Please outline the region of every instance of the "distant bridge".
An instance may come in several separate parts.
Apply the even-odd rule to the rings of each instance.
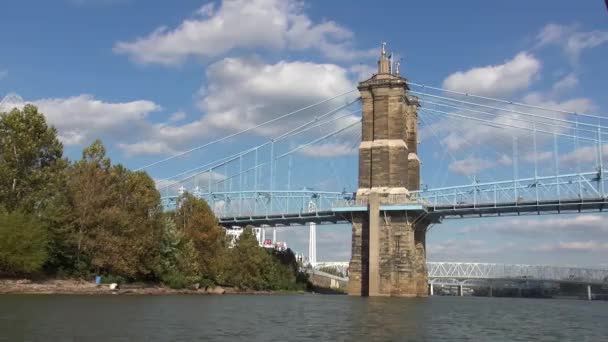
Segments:
[[[608,270],[601,269],[539,265],[506,264],[486,263],[440,262],[427,262],[427,266],[429,283],[451,283],[450,280],[460,283],[469,280],[495,280],[524,281],[529,280],[591,285],[601,285],[608,284]],[[346,274],[349,262],[323,262],[315,264],[315,268],[332,267]]]

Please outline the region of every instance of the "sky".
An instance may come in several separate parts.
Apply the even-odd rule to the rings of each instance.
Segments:
[[[388,49],[402,60],[401,74],[414,82],[541,106],[605,116],[608,109],[604,80],[608,79],[608,13],[603,0],[552,0],[492,2],[477,0],[445,1],[369,1],[225,0],[221,1],[169,0],[4,0],[0,25],[0,98],[11,92],[38,106],[58,131],[69,158],[77,160],[83,147],[101,137],[112,160],[135,169],[348,90],[373,73],[382,40],[388,42]],[[429,260],[545,264],[608,267],[608,226],[605,215],[584,214],[560,216],[456,220],[432,227],[428,235]],[[487,181],[512,177],[511,131],[487,131],[476,126],[455,125],[453,121],[426,112],[421,129],[420,155],[423,160],[423,183],[430,187],[470,183],[471,176]],[[356,150],[358,135],[355,127],[325,144],[302,150],[294,164],[293,186],[338,191],[356,191]],[[318,115],[330,105],[299,115],[152,168],[147,171],[158,180],[263,142]],[[323,226],[318,233],[318,255],[321,260],[346,261],[350,255],[350,228],[346,226]],[[278,235],[298,251],[306,252],[307,229],[281,229]],[[522,173],[530,175],[529,140],[522,136]],[[567,157],[577,150],[561,140],[558,145],[563,152],[562,167],[573,169]],[[545,148],[540,171],[551,175],[551,156]],[[286,142],[284,149],[302,145],[304,139]],[[335,126],[312,132],[318,136],[332,131]],[[338,122],[356,122],[356,112]],[[221,179],[229,170],[217,170],[212,176]],[[543,148],[551,144],[546,138],[538,143]],[[344,104],[346,97],[332,105]]]

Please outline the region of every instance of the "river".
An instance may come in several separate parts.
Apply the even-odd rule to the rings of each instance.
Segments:
[[[302,295],[237,295],[215,296],[190,295],[146,296],[0,295],[0,341],[210,341],[324,341],[456,341],[460,340],[497,341],[608,341],[608,302],[589,302],[581,300],[558,300],[511,298],[461,297],[434,297],[422,299],[374,298],[306,294]]]

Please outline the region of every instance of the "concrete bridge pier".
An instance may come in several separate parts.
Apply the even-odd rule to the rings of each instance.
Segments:
[[[592,299],[591,285],[587,285],[587,298],[590,302]]]
[[[459,284],[458,289],[459,287],[459,296],[464,296],[464,292],[463,289],[464,285],[463,284]]]
[[[362,105],[362,137],[359,149],[359,188],[356,195],[357,200],[367,205],[367,211],[352,212],[349,219],[352,224],[352,250],[349,268],[349,294],[360,296],[428,296],[425,235],[429,224],[422,212],[406,209],[394,210],[381,210],[381,205],[405,205],[413,202],[409,195],[409,190],[418,190],[420,183],[420,162],[417,155],[417,99],[407,93],[408,87],[407,80],[400,76],[398,63],[395,71],[383,45],[378,65],[378,72],[368,80],[359,83]]]
[[[434,284],[431,282],[429,285],[429,295],[432,296],[434,295]]]

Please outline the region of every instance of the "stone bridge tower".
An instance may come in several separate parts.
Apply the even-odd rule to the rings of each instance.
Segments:
[[[362,139],[359,150],[359,188],[357,192],[357,201],[368,206],[366,211],[352,212],[352,255],[349,268],[349,294],[364,296],[426,296],[428,292],[426,263],[425,236],[429,222],[425,220],[423,211],[414,209],[415,200],[411,198],[409,191],[420,189],[420,162],[417,155],[417,99],[407,93],[409,89],[406,79],[400,76],[399,63],[393,71],[392,59],[387,56],[384,42],[376,75],[358,85],[362,100],[363,113],[362,130]]]

